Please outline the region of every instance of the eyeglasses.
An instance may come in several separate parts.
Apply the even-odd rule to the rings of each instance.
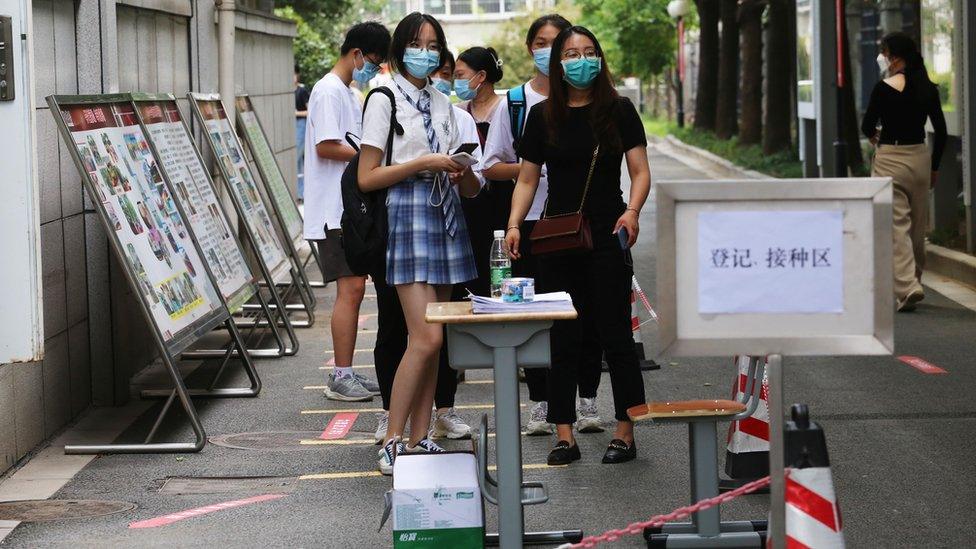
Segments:
[[[421,45],[419,41],[413,40],[406,46],[412,48],[425,49],[429,51],[439,53],[441,50],[441,45],[433,41],[425,46]]]
[[[564,60],[575,60],[584,59],[591,60],[600,58],[600,56],[595,49],[588,49],[583,52],[573,49],[563,51],[562,58]]]

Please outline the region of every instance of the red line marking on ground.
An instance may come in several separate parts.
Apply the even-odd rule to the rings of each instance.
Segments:
[[[245,499],[228,501],[197,508],[190,509],[146,520],[133,522],[129,524],[128,529],[134,529],[153,528],[168,525],[183,520],[203,515],[225,510],[282,498],[287,494],[266,494]]]
[[[336,414],[330,421],[326,428],[320,436],[321,440],[332,440],[345,438],[351,429],[358,416],[357,412],[346,412]]]
[[[911,366],[922,373],[929,374],[947,374],[949,372],[919,357],[907,355],[898,356],[898,360]]]

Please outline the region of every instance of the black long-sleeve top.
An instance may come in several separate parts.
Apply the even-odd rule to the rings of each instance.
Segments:
[[[925,142],[925,124],[927,119],[931,120],[934,131],[934,140],[932,154],[932,171],[938,171],[947,139],[947,128],[938,93],[930,93],[923,102],[919,102],[909,84],[900,92],[883,81],[879,81],[873,89],[868,107],[862,122],[861,131],[870,139],[876,135],[879,120],[882,127],[880,137],[880,144],[917,144]]]

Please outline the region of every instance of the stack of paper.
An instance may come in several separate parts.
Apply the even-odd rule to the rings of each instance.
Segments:
[[[554,292],[552,293],[536,294],[533,301],[512,303],[503,301],[499,298],[484,297],[471,294],[468,296],[472,303],[473,314],[521,313],[534,312],[561,312],[574,310],[571,296],[566,292]]]

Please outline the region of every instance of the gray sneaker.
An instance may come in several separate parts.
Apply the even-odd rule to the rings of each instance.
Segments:
[[[579,398],[577,405],[577,413],[578,419],[575,425],[579,433],[598,433],[604,431],[598,410],[595,398]]]
[[[548,435],[552,434],[552,429],[547,420],[547,402],[543,401],[535,404],[530,412],[530,418],[525,428],[527,436],[535,436]]]
[[[328,383],[324,391],[325,396],[330,400],[343,401],[371,401],[373,396],[367,389],[366,390],[355,376],[349,376],[337,377],[333,372],[329,377]]]
[[[379,396],[381,394],[379,386],[377,382],[367,377],[360,374],[354,372],[354,376],[365,389],[371,394],[375,396]]]

